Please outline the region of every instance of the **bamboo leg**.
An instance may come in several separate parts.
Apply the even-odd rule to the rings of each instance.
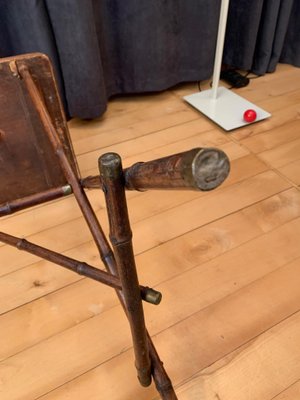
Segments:
[[[132,234],[130,226],[123,182],[123,171],[120,157],[116,154],[112,153],[108,153],[99,158],[99,167],[103,185],[108,213],[110,229],[110,239],[112,243],[116,260],[117,269],[122,285],[124,298],[127,310],[127,314],[132,334],[136,362],[136,366],[140,383],[144,386],[149,386],[151,383],[151,365],[142,304],[140,293],[132,244]]]
[[[153,366],[153,371],[152,373],[156,388],[160,395],[162,400],[178,400],[171,381],[166,372],[161,361],[154,345],[151,338],[148,333],[148,340],[151,359]]]

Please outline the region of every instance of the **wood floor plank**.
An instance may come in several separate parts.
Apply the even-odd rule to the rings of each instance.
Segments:
[[[18,236],[29,235],[52,227],[77,218],[81,215],[79,208],[73,196],[68,198],[51,202],[45,205],[36,207],[8,217],[1,219],[1,230],[6,231]],[[262,172],[268,168],[258,159],[252,156],[242,158],[247,153],[241,148],[230,143],[223,148],[231,156],[232,162],[230,177],[225,181],[225,185],[229,185],[256,173]],[[105,204],[103,193],[97,190],[95,191],[88,191],[88,197],[96,212],[104,208]],[[156,207],[156,212],[163,209],[164,200],[169,196],[168,192],[162,191],[160,195],[160,203],[157,203],[156,196],[149,192],[145,195],[152,203],[152,207]],[[195,192],[176,192],[176,198],[187,199],[182,201],[187,201],[191,199],[202,195],[201,191],[195,194]],[[127,192],[127,197],[129,200],[135,197],[139,199],[140,194],[136,192]],[[149,211],[150,205],[146,205],[145,209]],[[136,211],[137,207],[135,205],[133,200],[133,206]],[[48,218],[50,214],[52,218]],[[0,247],[4,244],[0,243]]]
[[[38,343],[79,323],[103,312],[118,304],[117,297],[112,293],[112,289],[93,281],[86,279],[80,279],[79,281],[56,292],[51,292],[48,296],[44,296],[35,301],[18,308],[13,311],[2,316],[0,321],[1,331],[6,334],[0,336],[0,360],[3,360]],[[47,315],[47,318],[41,318],[42,315]]]
[[[10,232],[18,236],[23,235],[30,235],[37,232],[58,224],[62,224],[67,221],[77,218],[81,215],[79,208],[73,195],[66,199],[61,199],[47,204],[43,206],[39,206],[21,213],[1,219],[1,230]],[[237,174],[245,179],[248,175],[244,175],[239,172],[242,167],[245,170],[246,163],[252,171],[261,172],[267,168],[261,163],[259,167],[259,160],[253,158],[242,161],[242,165],[235,165],[235,159],[247,154],[243,149],[230,143],[225,148],[233,161],[231,172],[234,176],[230,176],[230,183],[236,181]],[[105,203],[103,193],[98,191],[88,191],[88,197],[96,211],[105,208]],[[127,192],[127,198],[139,197],[139,193],[134,192]],[[181,196],[193,196],[190,192],[186,192]],[[167,192],[164,191],[160,196],[168,196]],[[151,193],[147,193],[146,197],[154,197]],[[202,194],[198,192],[195,196],[199,196]],[[181,194],[176,193],[177,197],[181,195]],[[164,202],[163,197],[160,204]],[[48,218],[50,214],[53,218]]]
[[[219,192],[214,192],[209,198],[205,196],[201,199],[197,199],[173,209],[167,211],[151,218],[150,224],[137,223],[134,228],[135,237],[139,239],[135,241],[135,249],[137,253],[141,252],[165,242],[176,236],[184,234],[187,230],[191,230],[217,219],[234,212],[251,204],[262,200],[288,188],[289,185],[272,172],[268,171],[242,182],[238,183]],[[194,211],[199,209],[199,212]],[[165,229],[167,225],[168,229]]]
[[[184,138],[184,132],[187,136],[206,131],[211,130],[211,126],[207,122],[199,120],[199,116],[186,111],[188,110],[183,110],[169,116],[165,116],[151,120],[151,124],[148,120],[144,121],[139,121],[128,127],[116,129],[109,133],[109,135],[105,132],[100,132],[99,134],[84,138],[74,143],[74,148],[77,156],[96,150],[100,151],[107,147],[116,146],[128,142],[129,146],[131,141],[135,139],[139,142],[145,141],[146,142],[153,137],[153,140],[159,136],[166,141],[169,137],[169,140],[179,138]],[[224,137],[224,141],[226,141],[226,137]]]
[[[289,163],[284,166],[280,168],[278,168],[278,171],[289,180],[291,181],[298,186],[300,185],[300,158],[299,160]]]
[[[275,271],[217,302],[155,336],[155,342],[163,357],[167,368],[178,390],[180,399],[199,399],[204,393],[210,395],[203,384],[202,380],[214,373],[218,374],[218,367],[221,363],[221,369],[241,354],[231,354],[236,348],[248,343],[244,348],[247,349],[261,339],[256,337],[265,331],[269,338],[263,343],[276,339],[277,324],[299,310],[300,301],[297,278],[299,273],[300,263],[298,259],[293,262]],[[87,400],[96,399],[100,392],[104,398],[115,400],[131,398],[138,398],[142,400],[157,398],[153,391],[140,389],[138,383],[127,387],[126,381],[128,374],[133,375],[127,366],[132,356],[131,352],[127,352],[92,370],[43,397],[42,400],[53,400],[75,398],[84,393]],[[252,370],[251,353],[248,367],[246,355],[244,359],[246,364],[243,368],[235,368],[236,375],[231,375],[226,381],[227,385],[231,390],[230,395],[240,391],[239,377],[247,379]],[[122,389],[122,394],[115,390],[109,371],[114,371],[114,376]],[[297,324],[297,330],[292,339],[294,347],[297,342],[300,327],[298,315]],[[279,372],[275,364],[270,362],[268,372],[272,377],[272,367],[275,374]],[[217,367],[209,369],[207,374],[205,368],[217,361]],[[291,331],[285,333],[285,329],[281,329],[287,340]],[[288,297],[285,291],[280,289],[289,287]],[[299,371],[294,370],[293,377],[299,375]],[[192,377],[186,385],[183,384],[188,377]],[[220,393],[220,398],[230,399],[230,396],[223,398]],[[265,291],[266,287],[270,290],[269,294]],[[110,384],[103,384],[107,379]],[[252,368],[258,368],[256,363]],[[288,368],[293,371],[293,365]],[[252,397],[258,399],[267,397]],[[296,351],[299,359],[298,347]],[[260,370],[260,377],[264,373]],[[250,380],[247,385],[252,385]],[[180,359],[179,364],[175,361]],[[250,400],[251,396],[246,398]]]
[[[298,400],[296,399],[300,398],[300,381],[299,379],[296,383],[292,384],[289,388],[285,390],[277,396],[276,396],[271,400]]]
[[[101,153],[99,150],[91,152],[78,156],[78,162],[80,170],[83,176],[86,176],[90,174],[90,170],[97,168],[99,155],[113,151],[118,153],[124,160],[124,165],[128,166],[131,165],[131,161],[125,160],[138,156],[140,161],[144,161],[144,153],[148,153],[152,154],[152,159],[160,156],[162,151],[164,155],[176,153],[198,147],[220,147],[220,145],[229,142],[221,135],[214,131],[210,132],[199,132],[196,126],[197,132],[189,137],[189,134],[185,137],[183,128],[179,135],[182,137],[176,141],[176,135],[172,136],[172,132],[168,132],[163,141],[162,139],[163,133],[159,132],[148,137],[148,136],[137,139],[131,142],[126,142],[107,147],[101,149]],[[248,153],[244,150],[244,154]]]
[[[285,108],[294,106],[300,103],[300,95],[299,91],[296,89],[283,94],[282,94],[278,96],[270,96],[264,100],[260,101],[261,106],[265,108],[270,112],[272,113],[277,112]],[[300,71],[297,71],[297,76],[299,72]]]
[[[2,232],[10,232],[17,236],[27,236],[56,226],[81,217],[82,215],[74,196],[70,196],[67,198],[63,198],[37,207],[31,208],[23,212],[2,219],[0,226]],[[101,191],[89,191],[88,196],[96,212],[97,211],[105,208],[105,203],[103,195]],[[52,218],[48,218],[50,214]]]
[[[119,151],[123,157],[125,167],[139,161],[145,161],[199,146],[221,147],[231,159],[231,174],[227,181],[214,192],[127,192],[139,278],[142,284],[156,287],[163,292],[163,301],[159,307],[145,305],[147,324],[157,346],[159,354],[179,393],[179,398],[192,400],[201,398],[229,400],[298,400],[300,371],[300,299],[299,295],[300,269],[300,223],[299,158],[300,69],[280,64],[275,72],[250,81],[250,85],[235,92],[272,113],[271,117],[228,134],[183,101],[182,95],[198,91],[197,83],[185,84],[160,94],[118,97],[112,101],[103,117],[90,121],[72,120],[69,124],[76,153],[84,175],[98,173],[97,158],[104,151]],[[0,334],[0,400],[97,400],[152,400],[158,397],[154,385],[147,389],[140,387],[136,378],[129,328],[113,290],[40,260],[35,257],[0,244]],[[65,198],[1,219],[0,228],[101,268],[96,248],[72,198]],[[108,227],[103,195],[92,190],[89,195],[106,232]],[[203,90],[210,88],[210,79],[200,84]]]
[[[281,96],[287,93],[299,90],[300,86],[300,82],[295,82],[300,74],[298,69],[293,69],[293,71],[288,69],[279,74],[272,77],[271,74],[251,81],[249,85],[241,89],[239,92],[242,96],[245,94],[245,96],[249,97],[250,101],[259,101],[268,97],[274,97]]]
[[[126,331],[126,321],[120,317],[121,307],[119,306],[101,314],[55,336],[0,363],[0,369],[4,378],[2,382],[3,399],[19,399],[21,393],[24,399],[39,395],[42,391],[51,389],[52,385],[59,385],[62,380],[69,380],[110,358],[110,355],[118,349],[130,346],[128,335],[120,335],[120,332]],[[213,336],[218,338],[221,348],[226,342],[225,338],[230,341],[231,337],[236,341],[236,332],[240,338],[241,332],[237,327],[237,321],[244,322],[247,317],[240,305],[240,301],[252,308],[252,313],[259,308],[260,301],[259,292],[264,300],[263,316],[259,321],[267,322],[266,315],[278,317],[279,313],[274,314],[271,310],[274,306],[274,295],[270,295],[270,300],[267,304],[265,287],[260,280],[253,286],[261,288],[253,291],[247,286],[242,295],[240,291],[235,306],[244,315],[244,319],[234,311],[232,303],[227,309],[228,313],[224,319],[220,318],[216,313],[206,309],[209,304],[216,303],[211,298],[206,300],[200,307],[213,318],[214,323],[222,323],[222,331],[214,326],[210,330],[206,314],[206,326],[205,335],[209,332],[216,332]],[[179,352],[187,353],[182,351],[184,345],[190,345],[180,339],[188,325],[191,332],[188,339],[193,341],[195,333],[199,334],[200,325],[196,314],[176,325],[179,317],[172,312],[173,318],[168,334],[168,343],[164,344],[163,354],[167,351],[171,352],[173,357],[178,358]],[[289,284],[289,294],[287,301],[289,313],[300,307],[300,294],[298,288],[297,274],[299,274],[300,258],[287,267],[289,272],[281,272],[279,278],[277,270],[275,282],[272,274],[268,274],[266,279],[272,279],[267,288],[277,294],[277,286],[284,287],[284,278]],[[166,335],[166,328],[170,327],[170,322],[157,317],[161,322],[157,325],[151,316],[148,321],[150,332],[157,333],[163,329],[163,335]],[[197,360],[191,367],[184,366],[185,371],[195,368],[201,369],[197,357],[197,353],[200,349],[195,348],[193,354]],[[222,297],[230,295],[224,291],[224,284],[215,283],[215,292],[222,292]],[[60,363],[57,367],[57,348],[64,347],[64,354],[60,354]],[[42,359],[49,351],[52,356],[43,361],[44,370],[37,373],[41,366]],[[15,387],[11,378],[16,372],[18,376],[19,387]],[[225,298],[217,304],[223,308],[229,300]],[[259,265],[255,266],[257,279],[261,273],[261,269]],[[216,352],[216,342],[213,346],[208,346],[207,351]],[[225,280],[231,288],[231,292],[236,293],[235,285]],[[281,308],[286,312],[285,304],[280,297]],[[182,303],[186,300],[191,304],[194,299],[181,299]],[[236,323],[229,322],[230,314]],[[241,274],[235,276],[238,282],[241,278]],[[287,297],[284,290],[280,296]],[[202,363],[206,355],[201,354]],[[100,351],[95,351],[96,343]],[[183,367],[183,363],[182,358],[179,366]],[[249,328],[244,333],[249,335]],[[247,297],[247,287],[250,292]],[[290,285],[294,283],[294,290]],[[51,380],[48,372],[51,371]],[[207,290],[203,293],[213,292]],[[164,358],[169,361],[169,356]],[[218,268],[216,273],[220,275]],[[237,330],[232,330],[233,326]],[[193,356],[189,352],[189,357]],[[201,330],[203,326],[201,321]],[[200,341],[202,347],[203,341]],[[111,332],[112,328],[115,333]]]
[[[300,138],[293,141],[288,142],[276,147],[273,149],[265,151],[259,153],[259,157],[270,165],[274,168],[279,168],[284,166],[292,162],[300,160]]]
[[[66,221],[64,224],[53,226],[53,221],[44,225],[50,227],[42,232],[39,223],[35,224],[29,223],[35,219],[35,213],[25,213],[17,217],[4,220],[4,225],[8,233],[26,237],[30,240],[43,245],[53,238],[52,247],[54,251],[65,251],[90,240],[91,238],[89,233],[82,218]],[[132,224],[142,220],[189,201],[209,195],[211,193],[182,191],[176,191],[172,193],[165,191],[159,192],[160,202],[157,202],[157,193],[149,191],[138,196],[130,196],[128,205]],[[4,275],[17,269],[16,265],[23,267],[31,263],[36,261],[36,257],[23,253],[20,255],[16,254],[16,250],[4,245],[0,246],[0,257],[2,261],[0,275]],[[266,169],[266,166],[258,161],[254,156],[245,160],[239,159],[232,163],[232,173],[228,183],[230,185],[240,181],[241,179],[258,174]],[[107,222],[106,211],[100,208],[97,214],[103,227],[107,230]],[[48,218],[48,204],[44,210],[40,210],[42,222]],[[59,236],[60,237],[59,246],[57,244]],[[98,195],[98,191],[96,191],[94,196]],[[98,205],[95,203],[96,211]],[[74,243],[71,239],[75,239]]]
[[[75,152],[86,151],[91,148],[87,143],[87,137],[94,137],[98,144],[99,138],[104,140],[104,144],[111,145],[120,141],[120,132],[124,131],[124,140],[146,134],[190,121],[199,117],[196,111],[189,109],[181,102],[172,99],[170,103],[164,104],[160,103],[154,104],[150,107],[142,112],[139,109],[132,113],[124,113],[116,118],[110,118],[105,115],[98,121],[96,120],[91,123],[80,122],[76,127],[72,126],[72,122],[68,123],[71,129]],[[101,134],[105,133],[106,138]],[[81,145],[83,146],[81,151]]]
[[[130,342],[127,322],[120,307],[100,315],[61,333],[60,335],[53,337],[0,363],[1,380],[0,385],[1,400],[32,400],[75,376],[112,357],[113,354],[121,352]],[[18,380],[18,385],[12,384],[16,376]],[[90,358],[85,356],[90,352]],[[86,323],[90,327],[86,330]]]
[[[91,317],[92,310],[104,310],[118,303],[110,288],[82,279],[78,283],[68,286],[63,290],[18,308],[14,311],[5,315],[0,322],[0,329],[4,332],[10,333],[0,339],[0,358],[3,359],[42,340],[71,326],[76,321],[80,322]],[[137,257],[137,262],[141,278],[145,283],[157,286],[158,282],[164,282],[177,275],[215,257],[224,253],[261,234],[261,230],[256,227],[259,219],[251,221],[242,211],[192,232],[185,236],[184,240],[176,239],[159,248],[154,249]],[[12,281],[30,282],[41,278],[41,270],[44,266],[40,263],[35,268],[36,272],[35,277],[28,271],[19,278],[15,276]],[[32,285],[32,291],[26,296],[31,296],[34,290],[43,294],[49,293],[48,283],[44,282],[39,288]],[[269,199],[265,201],[264,209],[271,208],[274,201]],[[287,217],[288,213],[282,212],[285,206],[274,211],[277,216],[281,213]],[[47,320],[36,321],[38,314],[47,315]],[[253,216],[261,206],[257,205],[251,207]],[[272,236],[268,243],[276,240],[276,236]],[[35,297],[27,298],[27,302],[41,294],[37,293]],[[69,275],[71,283],[75,275]],[[164,294],[169,291],[167,287],[163,289]],[[195,288],[195,296],[198,291],[197,284]],[[12,300],[9,292],[6,298]],[[16,299],[21,295],[17,290]],[[158,313],[159,309],[155,308],[154,313]],[[25,302],[24,296],[20,304]],[[80,307],[76,304],[81,301]],[[290,196],[294,196],[291,190]],[[177,249],[175,255],[173,249]],[[57,283],[59,277],[55,277]],[[32,326],[36,326],[34,332]],[[279,222],[283,223],[282,217]],[[256,246],[257,240],[252,247]],[[201,296],[202,289],[198,295]],[[251,253],[251,248],[247,251]],[[205,267],[201,265],[201,270]]]
[[[141,221],[134,222],[134,229],[135,239],[134,246],[137,254],[187,232],[211,221],[220,218],[229,213],[232,213],[255,202],[258,202],[277,193],[286,190],[290,185],[270,170],[268,171],[218,191],[212,192],[209,197],[205,196],[193,200],[150,217],[147,224]],[[90,240],[90,234],[83,219],[76,219],[67,223],[29,237],[30,240],[42,246],[48,245],[49,248],[58,251],[64,251],[73,248]],[[16,260],[11,258],[11,252],[8,253],[8,258],[4,259],[6,245],[0,248],[0,256],[3,261],[3,269],[9,270]],[[100,221],[103,221],[103,228],[107,233],[107,222],[104,210],[101,210],[98,214]],[[198,213],[194,211],[198,209],[202,211]],[[145,206],[144,203],[139,206]]]
[[[205,196],[201,199],[197,199],[148,218],[146,225],[142,220],[133,224],[135,235],[135,250],[138,254],[186,233],[202,225],[218,219],[249,205],[253,202],[258,202],[272,195],[278,191],[283,191],[288,185],[270,171],[256,176],[252,180],[247,180],[247,185],[239,184],[226,188],[213,196]],[[74,281],[79,279],[70,272],[65,270],[60,270],[44,261],[19,270],[12,274],[5,275],[0,281],[1,291],[1,313],[6,311],[40,296]],[[49,247],[58,251],[72,248],[88,241],[89,233],[82,219],[69,222],[67,229],[68,235],[66,239],[66,226],[60,232],[57,227],[52,236],[37,234],[37,238],[31,237],[32,241]],[[199,207],[201,213],[194,215],[190,212]],[[22,255],[17,252],[13,259],[19,256],[21,260]],[[263,187],[264,191],[258,191],[258,185]],[[2,250],[7,246],[0,248],[0,255]],[[1,256],[6,255],[5,250]],[[176,217],[180,214],[180,220]]]
[[[123,109],[121,113],[113,113],[115,116],[109,115],[110,112],[106,113],[101,117],[92,121],[77,120],[71,120],[69,123],[72,139],[75,144],[77,140],[86,139],[86,133],[88,128],[90,136],[104,132],[111,133],[113,130],[130,126],[138,121],[142,122],[145,121],[149,125],[149,119],[163,118],[164,119],[170,115],[171,121],[181,110],[186,116],[187,114],[197,116],[197,114],[191,110],[187,110],[183,103],[169,93],[167,94],[167,98],[163,96],[161,100],[157,97],[157,101],[146,100],[146,103],[137,101],[135,108],[128,112],[124,112],[127,102],[125,98],[123,102],[119,101],[120,105]],[[180,119],[175,119],[180,122],[185,118],[182,114]],[[167,126],[165,121],[163,127]]]
[[[48,262],[44,261],[38,261],[38,262],[30,265],[15,272],[2,277],[0,284],[1,288],[0,293],[1,298],[0,305],[1,313],[20,305],[24,302],[26,303],[50,292],[55,289],[56,290],[67,284],[77,281],[79,278],[71,272],[64,270],[62,270]],[[97,261],[96,266],[100,265],[97,257],[97,250],[93,243],[87,248],[81,247],[81,252],[88,255],[83,259],[95,266],[95,258]],[[72,251],[65,253],[72,257],[76,257],[77,253]],[[15,259],[17,256],[22,257],[22,253],[16,253],[15,248]],[[199,243],[200,238],[196,237]],[[48,243],[49,239],[44,238]],[[57,233],[55,229],[55,234],[57,238]],[[64,232],[60,234],[63,236]]]
[[[238,159],[246,156],[250,154],[249,150],[242,146],[236,143],[232,142],[228,142],[219,146],[214,140],[214,136],[210,136],[208,132],[204,134],[200,135],[200,141],[199,138],[189,138],[185,140],[179,142],[173,143],[167,146],[158,147],[150,151],[145,152],[138,155],[127,158],[123,161],[126,166],[129,166],[136,162],[141,161],[148,161],[154,158],[158,158],[166,156],[168,154],[174,154],[179,152],[188,150],[192,148],[199,147],[216,147],[224,151],[230,160],[232,162]]]
[[[260,153],[264,151],[272,149],[280,145],[300,138],[299,128],[300,126],[300,120],[296,120],[285,124],[268,132],[259,134],[243,140],[240,142],[244,145],[251,151],[255,153]],[[300,105],[299,108],[300,111]]]
[[[260,213],[256,212],[262,209],[267,212],[273,224],[269,223],[267,227],[270,231],[283,223],[299,216],[300,212],[296,215],[293,211],[294,188],[280,195],[275,196],[249,208],[247,213],[243,210],[187,234],[183,237],[175,239],[163,245],[137,257],[137,263],[142,281],[148,284],[155,285],[166,280],[230,250],[260,235],[262,230],[259,226]],[[68,286],[63,290],[59,290],[63,283],[56,287],[57,292],[45,295],[49,292],[45,283],[36,289],[40,292],[30,299],[37,298],[41,293],[47,297],[42,297],[35,301],[18,308],[2,317],[0,321],[0,330],[8,334],[0,338],[0,358],[3,359],[37,343],[71,326],[74,321],[80,322],[90,317],[90,305],[97,305],[103,310],[110,307],[117,302],[116,298],[109,288],[79,277],[77,282]],[[86,248],[78,248],[68,254],[75,257],[84,251],[90,255],[90,264],[97,259],[96,248],[94,253]],[[31,278],[31,282],[41,278],[42,263],[37,263],[34,267],[36,275],[25,274],[21,280]],[[279,204],[281,196],[285,196],[281,207],[275,208],[273,204]],[[39,314],[47,315],[47,320],[35,318]],[[30,300],[23,297],[20,305]],[[97,295],[101,304],[101,308],[95,299]],[[71,307],[79,301],[81,306]],[[300,203],[300,194],[296,191],[297,197]],[[34,285],[27,285],[34,290]],[[84,307],[86,312],[81,312]],[[9,292],[7,299],[11,297]]]
[[[179,400],[195,400],[203,397],[209,400],[221,399],[244,400],[271,400],[280,392],[293,383],[299,378],[300,354],[299,338],[300,336],[300,314],[299,312],[263,334],[258,338],[244,347],[208,368],[202,371],[200,375],[192,380],[183,391],[179,391]]]
[[[257,204],[256,203],[256,207],[248,207],[242,211],[248,218],[256,222],[265,233],[272,229],[276,226],[279,226],[287,221],[296,217],[300,211],[299,191],[295,189],[292,189],[285,192],[283,192],[264,201]]]

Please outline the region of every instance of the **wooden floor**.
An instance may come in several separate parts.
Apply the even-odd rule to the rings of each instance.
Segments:
[[[300,400],[300,394],[300,69],[281,64],[275,72],[255,80],[237,92],[272,113],[272,118],[227,134],[182,101],[182,95],[197,91],[197,84],[187,84],[160,94],[119,98],[111,101],[105,117],[92,121],[70,121],[71,134],[82,175],[97,174],[97,159],[100,154],[112,150],[121,154],[125,166],[199,146],[214,146],[223,149],[231,159],[232,170],[230,177],[222,187],[210,193],[184,192],[132,192],[128,195],[140,281],[163,292],[163,302],[158,307],[145,305],[147,325],[181,400]],[[158,398],[154,385],[144,390],[137,382],[128,325],[113,290],[29,255],[1,244],[0,249],[0,400],[152,400]],[[66,198],[1,220],[1,230],[28,238],[32,241],[98,266],[97,252],[73,198]],[[102,192],[90,191],[89,196],[106,231],[107,223]],[[203,88],[209,88],[209,82],[204,82]]]

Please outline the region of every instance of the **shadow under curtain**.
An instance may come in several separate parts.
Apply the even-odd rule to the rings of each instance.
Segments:
[[[32,52],[42,52],[47,54],[54,64],[66,112],[70,117],[95,118],[103,114],[109,98],[115,94],[161,91],[182,82],[195,81],[207,79],[212,75],[220,5],[220,0],[37,0],[0,0],[0,57]],[[300,66],[300,2],[293,0],[231,0],[223,61],[229,65],[246,70],[250,70],[259,75],[274,71],[278,61]]]

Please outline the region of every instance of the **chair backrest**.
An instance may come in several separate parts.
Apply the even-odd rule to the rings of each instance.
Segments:
[[[74,170],[78,174],[76,162],[70,141],[68,129],[57,88],[51,64],[46,56],[38,53],[0,59],[0,204],[16,200],[65,185],[67,183],[51,144],[24,84],[18,72],[18,63],[25,63],[36,85],[64,147],[69,160]]]

